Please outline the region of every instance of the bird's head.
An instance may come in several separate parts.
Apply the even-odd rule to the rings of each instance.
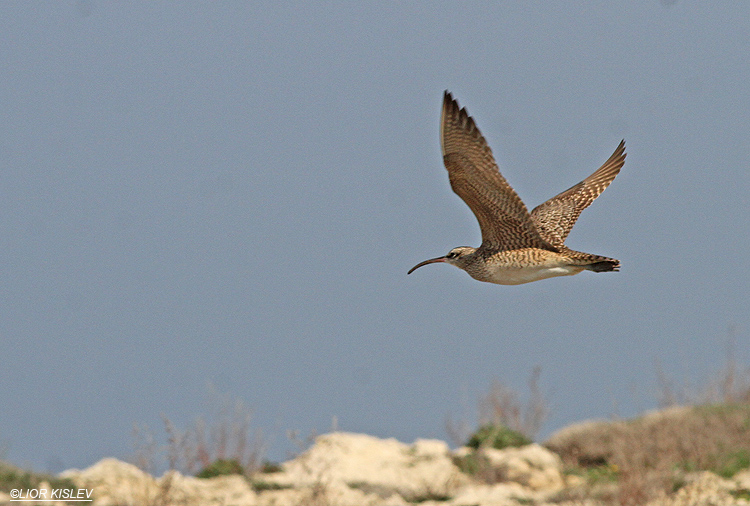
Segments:
[[[451,249],[447,255],[423,261],[409,270],[407,274],[411,274],[416,269],[425,265],[433,263],[448,263],[464,270],[469,255],[473,254],[476,250],[475,248],[466,246],[461,246]]]

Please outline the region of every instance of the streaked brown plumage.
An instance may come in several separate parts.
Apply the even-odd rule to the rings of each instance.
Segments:
[[[623,140],[611,157],[596,171],[584,180],[533,209],[530,214],[522,201],[500,173],[489,146],[465,108],[461,108],[448,91],[445,91],[441,119],[441,144],[444,162],[453,191],[468,205],[478,220],[482,235],[482,243],[479,248],[463,247],[454,248],[445,256],[424,261],[412,268],[409,272],[429,263],[446,262],[465,270],[477,280],[501,284],[520,284],[556,276],[576,274],[584,269],[598,272],[617,271],[620,265],[618,260],[571,250],[563,243],[583,210],[593,202],[615,178],[625,162],[625,149]]]

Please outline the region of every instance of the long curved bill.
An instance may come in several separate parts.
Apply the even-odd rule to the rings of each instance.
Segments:
[[[407,272],[407,275],[412,273],[412,272],[420,267],[421,267],[428,264],[442,262],[446,262],[446,256],[441,256],[443,257],[439,257],[423,261],[412,268]]]

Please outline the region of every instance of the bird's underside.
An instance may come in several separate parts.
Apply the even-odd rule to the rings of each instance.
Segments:
[[[610,158],[596,171],[584,180],[536,207],[529,213],[525,205],[499,171],[491,150],[472,117],[445,91],[441,119],[441,147],[452,190],[469,206],[479,223],[482,235],[482,243],[479,248],[463,247],[454,248],[447,255],[422,262],[409,271],[430,263],[446,262],[465,270],[476,280],[500,284],[520,284],[556,276],[573,275],[585,270],[597,272],[618,271],[620,264],[616,259],[570,250],[564,243],[581,212],[593,202],[615,178],[625,162],[625,149],[623,140]]]

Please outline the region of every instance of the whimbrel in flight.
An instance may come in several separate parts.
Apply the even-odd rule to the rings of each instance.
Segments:
[[[480,281],[506,285],[521,284],[558,276],[574,275],[584,270],[599,272],[618,271],[621,263],[615,259],[571,250],[563,244],[579,216],[608,186],[616,178],[626,158],[624,139],[619,145],[610,158],[597,170],[584,180],[536,207],[529,213],[523,202],[500,173],[489,146],[466,109],[459,106],[447,90],[444,97],[441,119],[441,144],[443,159],[453,191],[467,204],[477,219],[481,228],[482,242],[479,248],[464,246],[453,248],[447,255],[421,262],[409,270],[408,274],[420,267],[431,263],[444,262],[465,270],[472,277]]]

